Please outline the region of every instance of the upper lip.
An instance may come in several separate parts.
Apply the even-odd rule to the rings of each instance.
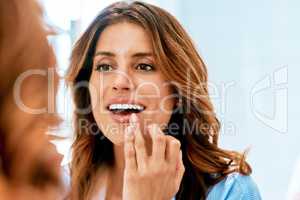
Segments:
[[[107,110],[111,104],[137,104],[143,106],[145,109],[146,107],[142,102],[135,100],[123,97],[118,97],[116,98],[111,98],[108,102],[106,106]]]

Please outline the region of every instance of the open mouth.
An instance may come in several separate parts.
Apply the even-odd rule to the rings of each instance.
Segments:
[[[114,114],[122,114],[124,115],[134,113],[139,113],[145,110],[145,106],[137,104],[111,104],[106,108]]]
[[[121,123],[129,123],[130,114],[135,113],[137,114],[142,112],[146,109],[145,106],[137,104],[111,104],[106,108],[112,113],[112,117],[116,122]]]

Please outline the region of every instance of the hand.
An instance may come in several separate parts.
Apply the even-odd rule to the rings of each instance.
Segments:
[[[125,142],[124,146],[125,164],[123,190],[123,200],[170,200],[178,191],[185,169],[182,160],[182,153],[180,149],[180,142],[172,136],[167,136],[160,130],[158,125],[151,124],[148,129],[152,142],[152,150],[151,155],[148,155],[146,149],[145,140],[140,129],[139,122],[136,114],[132,114],[130,120],[130,126],[127,127],[125,133]]]

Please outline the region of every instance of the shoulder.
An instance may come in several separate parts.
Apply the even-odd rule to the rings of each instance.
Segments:
[[[253,180],[251,176],[243,175],[239,173],[231,173],[220,182],[212,187],[209,192],[207,198],[207,200],[216,200],[214,199],[223,200],[261,200],[261,197],[257,186]]]

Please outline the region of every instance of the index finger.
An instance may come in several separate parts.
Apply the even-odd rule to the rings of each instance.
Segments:
[[[128,126],[125,130],[124,150],[125,164],[125,168],[131,170],[135,171],[137,168],[136,154],[134,146],[134,127],[132,126]]]
[[[140,122],[137,115],[133,113],[130,118],[130,122],[133,126],[136,129],[134,130],[135,136],[135,140],[134,144],[136,153],[136,157],[137,165],[138,169],[144,170],[146,169],[147,161],[147,154],[145,140],[142,134],[140,127]]]

